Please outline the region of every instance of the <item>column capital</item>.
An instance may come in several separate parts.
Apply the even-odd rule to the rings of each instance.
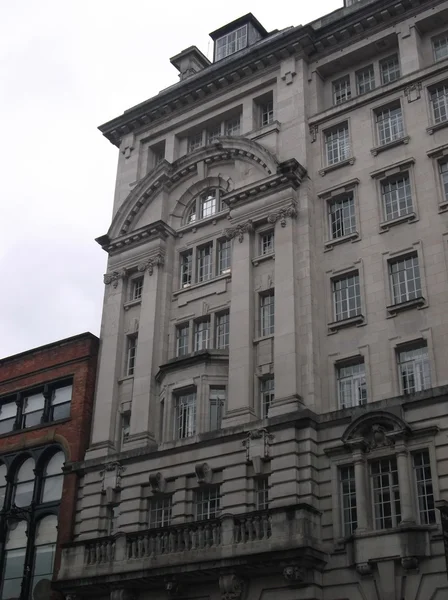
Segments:
[[[254,231],[253,221],[250,219],[245,222],[237,224],[233,227],[225,229],[225,234],[226,238],[230,240],[237,237],[239,242],[242,243],[244,238],[244,233],[250,233]]]
[[[112,285],[112,287],[117,288],[119,281],[125,277],[126,273],[125,269],[121,269],[119,270],[115,270],[109,273],[104,274],[103,279],[105,285],[113,284]]]
[[[297,209],[297,203],[293,200],[288,206],[282,207],[276,211],[269,214],[268,217],[268,222],[273,224],[279,221],[282,227],[286,227],[286,220],[288,217],[292,219],[297,217],[298,212]]]
[[[142,273],[148,270],[149,276],[153,275],[155,267],[164,267],[164,256],[162,253],[158,253],[153,257],[151,257],[139,263],[137,270]]]

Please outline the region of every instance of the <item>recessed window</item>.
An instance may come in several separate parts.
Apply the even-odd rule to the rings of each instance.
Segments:
[[[385,145],[403,138],[404,136],[404,127],[402,110],[399,102],[397,105],[392,105],[392,106],[380,109],[375,112],[377,128],[378,141],[379,145]]]
[[[134,374],[136,357],[137,343],[137,336],[128,336],[127,341],[127,346],[126,369],[126,376],[133,376]]]
[[[446,122],[448,119],[448,84],[442,84],[430,90],[430,100],[432,108],[434,124],[438,124]]]
[[[392,220],[413,213],[413,205],[410,178],[408,172],[401,175],[381,182],[381,188],[384,216],[386,221]]]
[[[330,166],[346,160],[350,157],[350,147],[348,123],[344,123],[325,132],[325,148],[327,165]]]
[[[206,281],[212,278],[213,274],[212,258],[213,252],[213,244],[208,244],[198,248],[196,253],[197,263],[197,268],[196,273],[198,282]]]
[[[224,409],[226,397],[226,391],[225,387],[210,387],[209,406],[209,427],[210,431],[221,429],[221,425]]]
[[[275,381],[274,376],[270,376],[260,380],[260,409],[261,418],[267,418],[269,414],[269,410],[275,398]]]
[[[14,484],[13,499],[14,504],[18,507],[26,507],[30,505],[33,499],[34,484],[35,480],[35,475],[34,471],[35,467],[35,463],[34,459],[30,457],[25,460],[20,467],[16,475]]]
[[[332,86],[333,92],[333,104],[338,105],[350,99],[351,97],[350,79],[349,75],[348,75],[333,82]]]
[[[185,252],[180,255],[180,270],[181,288],[189,287],[192,282],[192,266],[193,268],[192,262],[193,254],[192,250],[190,250]]]
[[[428,450],[423,450],[413,454],[413,460],[414,476],[417,492],[417,499],[420,523],[423,525],[434,524],[436,520],[434,497],[434,493],[431,473],[430,458]]]
[[[169,527],[171,523],[172,511],[172,495],[164,495],[151,498],[149,501],[149,524],[149,528]]]
[[[201,130],[200,132],[193,134],[188,137],[188,153],[191,153],[203,146],[203,133]]]
[[[265,510],[269,508],[269,480],[267,476],[263,476],[255,478],[255,490],[256,510]]]
[[[438,61],[448,57],[448,32],[446,32],[439,36],[438,36],[432,40],[433,46],[434,57],[435,61]]]
[[[261,337],[271,335],[274,333],[275,305],[275,300],[273,290],[269,293],[260,295],[260,333]]]
[[[137,300],[141,299],[143,290],[143,277],[140,277],[132,279],[131,284],[131,300]]]
[[[195,512],[196,520],[216,519],[219,515],[220,509],[220,490],[218,486],[205,486],[195,491]]]
[[[176,408],[175,423],[176,439],[184,439],[195,435],[196,427],[196,391],[191,391],[191,392],[180,395],[176,398]]]
[[[229,311],[222,313],[218,313],[216,316],[216,349],[228,349],[229,345],[230,319]]]
[[[328,204],[330,238],[333,240],[341,238],[356,232],[356,222],[355,205],[353,193],[350,193],[331,200]]]
[[[363,69],[356,72],[357,93],[360,95],[369,92],[375,88],[375,78],[373,65],[369,65]]]
[[[72,396],[72,385],[67,385],[69,386],[58,387],[53,390],[51,395],[50,412],[50,420],[54,421],[67,418],[70,416],[70,411]]]
[[[158,164],[164,160],[165,156],[165,140],[155,145],[150,148],[150,168],[155,168]]]
[[[15,401],[5,401],[0,406],[0,434],[7,433],[13,431],[16,420],[17,410],[17,405]]]
[[[388,84],[393,82],[400,78],[401,75],[399,59],[398,55],[393,55],[380,61],[380,68],[381,78],[382,84]]]
[[[270,231],[264,232],[260,234],[260,255],[264,256],[265,255],[272,254],[274,251],[274,231],[272,230]]]
[[[274,114],[273,101],[271,100],[261,104],[260,107],[261,126],[265,126],[273,123],[274,119]]]
[[[365,369],[365,365],[363,361],[352,364],[343,366],[338,366],[337,371],[337,378],[338,394],[339,408],[342,409],[361,405],[367,403],[367,391]]]
[[[123,449],[125,443],[128,439],[130,434],[131,412],[130,411],[126,411],[121,414],[120,419],[120,449]]]
[[[176,356],[179,357],[184,356],[188,354],[189,346],[189,323],[185,323],[176,327]]]
[[[371,463],[370,467],[372,498],[374,513],[374,519],[375,529],[387,529],[397,527],[401,520],[400,497],[397,464],[395,458],[385,458]]]
[[[422,297],[421,279],[418,259],[418,255],[414,255],[394,260],[389,262],[389,269],[393,304],[398,304]]]
[[[186,213],[184,222],[186,225],[195,223],[200,220],[211,217],[225,208],[226,207],[222,203],[220,190],[216,188],[210,188],[199,194],[189,207]]]
[[[37,393],[32,395],[25,397],[22,412],[22,422],[21,427],[24,428],[32,427],[41,423],[44,415],[45,399],[43,393]]]
[[[333,299],[334,317],[335,321],[340,321],[352,318],[361,315],[361,300],[359,274],[357,273],[352,273],[352,274],[336,279],[332,281],[333,293]]]
[[[208,349],[210,344],[210,318],[202,319],[194,323],[194,352],[198,351]]]
[[[201,195],[200,202],[200,214],[202,219],[206,218],[213,215],[217,212],[217,195],[215,189],[211,189]]]
[[[440,161],[438,167],[439,165],[439,171],[441,179],[443,198],[443,202],[448,202],[448,161]],[[0,416],[1,418],[1,413]]]
[[[409,349],[405,349],[398,352],[398,367],[399,377],[401,384],[402,393],[407,395],[426,390],[431,387],[431,379],[430,366],[427,345]]]
[[[13,522],[9,525],[6,537],[4,563],[1,591],[1,598],[20,598],[22,591],[22,582],[25,565],[25,559],[28,541],[28,522],[23,520]]]
[[[227,239],[219,240],[218,245],[218,275],[230,273],[231,269],[231,241]]]
[[[239,136],[240,134],[240,117],[238,116],[233,118],[226,121],[225,122],[225,135],[230,137],[235,136]]]
[[[210,144],[216,143],[222,135],[222,123],[217,123],[217,124],[209,126],[206,133],[207,137],[207,143]]]
[[[351,536],[357,527],[357,515],[356,492],[354,467],[352,465],[344,467],[341,467],[339,471],[340,481],[340,490],[341,500],[342,518],[343,530],[345,536]]]
[[[215,48],[216,56],[216,61],[223,59],[232,54],[246,47],[247,45],[247,25],[243,25],[243,26],[217,39]]]

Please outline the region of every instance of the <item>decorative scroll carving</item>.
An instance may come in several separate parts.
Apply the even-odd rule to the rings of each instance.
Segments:
[[[156,267],[160,267],[164,266],[164,256],[159,253],[155,257],[147,259],[139,264],[137,268],[139,272],[145,272],[147,269],[150,276],[153,275],[154,269]]]
[[[112,272],[104,274],[103,278],[104,284],[108,285],[111,284],[115,288],[117,288],[119,282],[125,275],[125,271],[123,270],[116,270]]]
[[[313,143],[316,141],[318,132],[318,125],[311,125],[309,131],[310,131],[311,141]]]
[[[212,476],[212,471],[207,463],[199,463],[195,465],[195,471],[197,479],[198,484],[210,483]]]
[[[296,217],[298,213],[297,210],[296,203],[292,202],[288,207],[281,208],[277,211],[269,214],[268,217],[268,222],[275,223],[280,219],[281,226],[284,227],[286,226],[286,221],[287,217],[292,219]]]
[[[410,557],[403,557],[401,560],[401,564],[403,569],[407,571],[413,571],[418,570],[419,566],[419,561],[418,557],[412,556],[408,556]]]
[[[234,227],[225,229],[225,235],[229,240],[237,237],[239,242],[243,242],[244,237],[244,233],[249,233],[253,232],[254,228],[252,219],[247,221],[247,222],[239,224]]]
[[[233,574],[228,574],[219,576],[219,585],[222,596],[222,600],[241,600],[243,595],[244,589],[244,581],[240,578]]]
[[[378,424],[373,424],[369,432],[365,436],[365,446],[367,451],[373,450],[377,448],[394,446],[394,442],[387,435],[387,430],[382,426]]]
[[[149,480],[151,487],[151,491],[154,493],[163,493],[165,486],[166,482],[164,477],[163,477],[162,473],[158,472],[159,473],[153,473],[149,474]]]
[[[104,469],[100,471],[100,475],[102,478],[102,490],[104,494],[108,488],[116,490],[121,488],[121,476],[125,468],[120,463],[116,462],[112,462],[105,465]]]
[[[360,563],[356,565],[356,569],[358,573],[362,576],[368,576],[372,575],[373,570],[371,564],[368,562],[363,562],[365,563]]]
[[[283,568],[283,576],[286,581],[289,582],[304,583],[306,576],[306,570],[296,565],[289,565]]]

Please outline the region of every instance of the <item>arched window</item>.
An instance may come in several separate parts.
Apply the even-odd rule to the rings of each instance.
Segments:
[[[35,463],[34,459],[30,457],[25,460],[20,467],[16,475],[13,502],[18,507],[25,507],[30,505],[33,498],[33,494],[35,477],[34,468],[35,470]]]
[[[194,202],[192,206],[190,208],[187,214],[186,223],[189,224],[195,222],[197,217],[196,210],[196,202]]]
[[[42,503],[56,501],[60,500],[62,495],[63,477],[62,468],[65,461],[64,453],[61,451],[53,455],[49,460],[45,468],[42,491]]]
[[[41,519],[37,524],[34,545],[34,557],[33,578],[31,588],[32,594],[37,583],[43,579],[51,580],[53,575],[54,558],[55,554],[57,537],[57,515],[48,515]]]
[[[4,504],[7,482],[6,475],[7,477],[7,468],[5,464],[0,464],[0,510],[3,508]]]
[[[7,536],[5,546],[5,554],[3,574],[3,584],[0,597],[7,599],[15,599],[20,597],[26,552],[27,540],[27,523],[24,521],[15,521],[8,526]]]
[[[222,210],[223,208],[220,189],[216,188],[209,188],[197,196],[189,208],[186,214],[185,224],[190,224],[195,222],[212,216]]]

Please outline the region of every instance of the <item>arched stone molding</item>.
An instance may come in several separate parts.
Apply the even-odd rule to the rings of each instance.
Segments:
[[[171,191],[186,178],[198,173],[198,163],[204,162],[208,165],[234,160],[249,162],[264,171],[267,177],[277,172],[278,160],[268,151],[258,143],[241,137],[222,137],[218,142],[201,148],[192,153],[182,157],[171,164],[165,160],[139,182],[131,192],[118,211],[114,218],[107,234],[108,238],[112,240],[119,236],[129,233],[133,224],[144,209],[149,205],[156,194],[163,188]]]
[[[373,450],[380,447],[392,446],[397,439],[408,437],[411,433],[411,429],[401,418],[394,414],[386,411],[373,411],[359,417],[352,423],[347,428],[342,437],[342,441],[345,445],[353,448],[357,447],[367,451]]]
[[[200,194],[208,189],[219,189],[222,195],[233,190],[233,181],[229,178],[224,178],[220,176],[209,176],[204,179],[194,183],[187,191],[182,194],[177,203],[171,216],[178,219],[178,225],[183,224],[187,213],[193,202]]]

